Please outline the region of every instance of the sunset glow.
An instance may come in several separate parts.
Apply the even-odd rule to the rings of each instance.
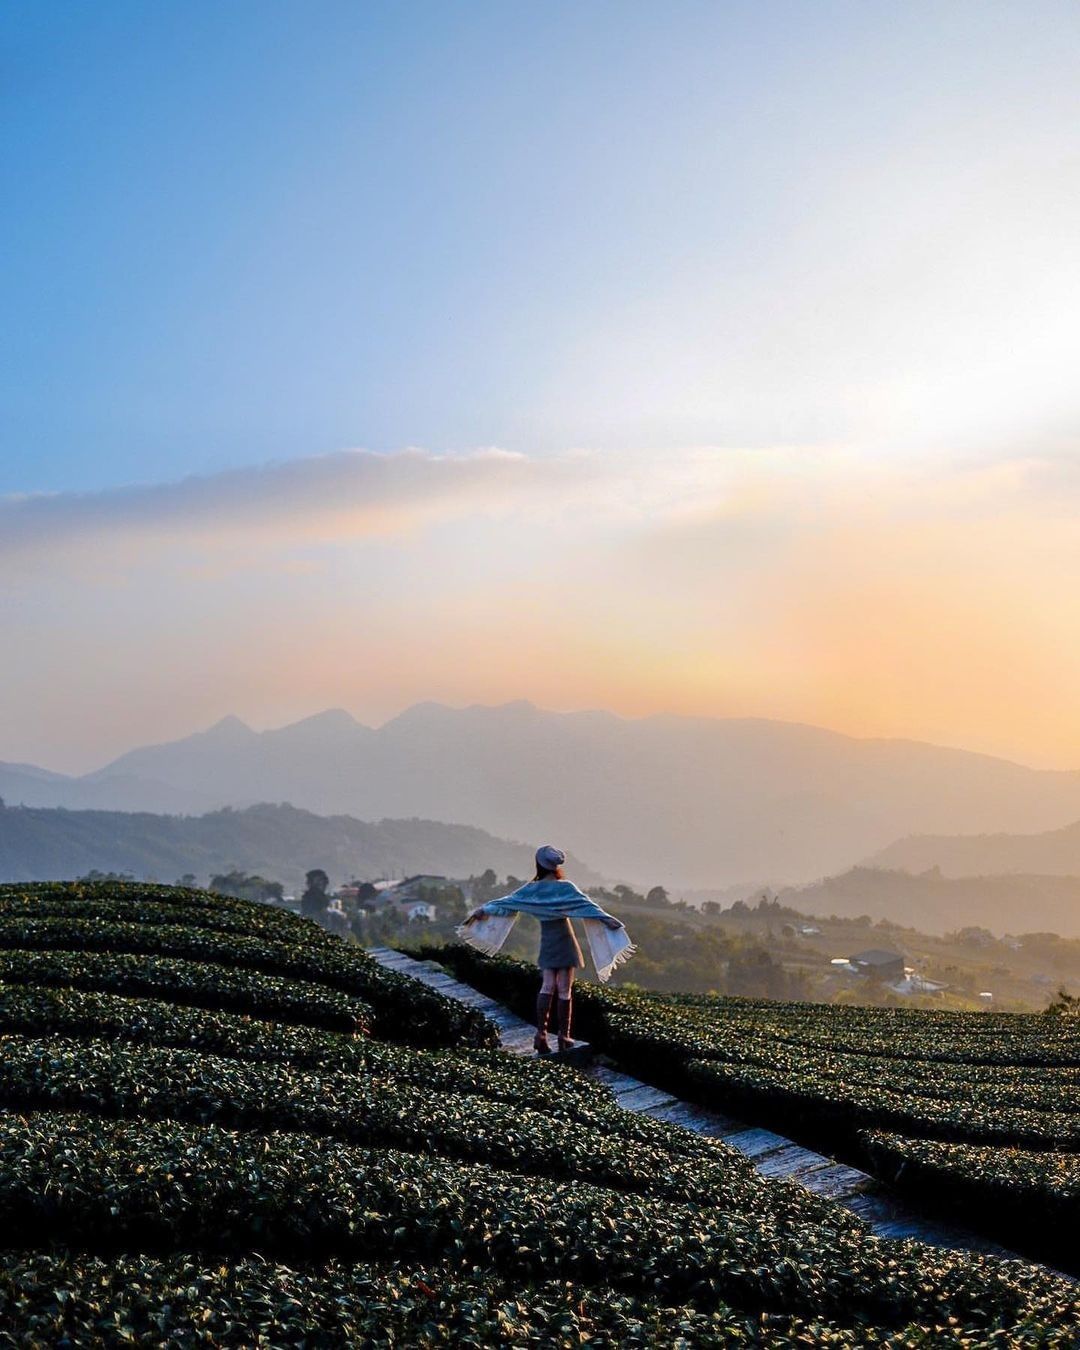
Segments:
[[[9,8],[21,75],[2,150],[12,192],[3,311],[9,331],[0,509],[6,648],[0,758],[88,770],[132,745],[185,735],[231,712],[265,728],[338,704],[375,723],[424,698],[462,704],[527,698],[550,708],[795,719],[865,736],[916,737],[1060,767],[1080,767],[1080,445],[1075,353],[1080,347],[1080,25],[1072,5],[930,4],[504,6],[326,6],[320,26],[300,6]]]

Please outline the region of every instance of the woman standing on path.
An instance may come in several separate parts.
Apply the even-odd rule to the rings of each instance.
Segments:
[[[572,987],[576,970],[584,967],[584,960],[570,921],[572,917],[582,919],[599,980],[605,983],[614,968],[635,952],[622,922],[604,911],[562,875],[566,853],[547,844],[536,850],[536,878],[503,898],[492,900],[473,911],[457,931],[462,940],[491,955],[500,950],[520,912],[532,914],[541,921],[541,943],[537,962],[542,972],[542,986],[537,998],[535,1048],[542,1056],[551,1053],[546,1033],[556,993],[558,997],[558,1052],[571,1048]]]

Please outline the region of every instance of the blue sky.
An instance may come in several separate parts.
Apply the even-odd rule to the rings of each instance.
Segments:
[[[1080,586],[1080,384],[1080,9],[1072,1],[906,0],[456,2],[11,0],[1,9],[0,554],[8,661],[0,707],[0,757],[84,769],[136,743],[181,734],[231,712],[264,726],[340,704],[376,722],[420,697],[462,702],[529,697],[551,706],[797,718],[863,734],[919,736],[1052,763],[1080,764],[1080,647],[1070,598]],[[549,661],[540,617],[557,616],[562,664]]]
[[[905,413],[920,414],[922,345],[901,313],[895,348],[862,309],[876,285],[886,303],[905,292],[906,251],[955,228],[964,187],[998,211],[1000,186],[1022,221],[1025,187],[1034,178],[1049,266],[1075,219],[1053,192],[1053,167],[1076,128],[1079,16],[1071,4],[699,3],[212,3],[71,5],[35,0],[5,6],[3,367],[1,492],[97,488],[358,446],[390,450],[413,444],[454,451],[495,444],[538,453],[568,448],[903,439]],[[985,327],[958,296],[960,341]],[[1007,183],[984,170],[1002,151],[1012,160]],[[854,289],[831,275],[849,261],[856,267]]]

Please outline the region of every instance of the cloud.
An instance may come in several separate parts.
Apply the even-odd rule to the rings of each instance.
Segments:
[[[1005,456],[884,459],[838,447],[702,448],[663,454],[587,452],[542,457],[488,450],[453,457],[415,450],[383,455],[355,451],[141,488],[0,502],[0,554],[10,575],[30,582],[8,587],[8,637],[18,657],[9,671],[7,758],[40,758],[31,730],[113,747],[179,733],[231,711],[270,722],[341,704],[371,718],[423,697],[497,702],[523,696],[558,707],[607,706],[628,714],[667,711],[790,718],[863,734],[908,735],[1067,764],[1080,759],[1080,716],[1073,697],[1080,666],[1072,598],[1080,584],[1080,537],[1075,528],[1078,459],[1034,451]],[[103,689],[116,706],[109,716],[94,711]]]
[[[0,555],[47,553],[96,540],[210,541],[216,538],[296,530],[306,539],[385,533],[408,528],[428,518],[454,514],[467,509],[499,508],[522,499],[536,479],[539,465],[525,456],[493,448],[462,455],[440,455],[415,448],[387,454],[356,449],[232,470],[156,485],[130,486],[94,492],[21,495],[0,499]],[[554,465],[556,477],[564,466]]]

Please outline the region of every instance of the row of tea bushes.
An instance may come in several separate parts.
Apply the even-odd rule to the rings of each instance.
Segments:
[[[63,1252],[47,1253],[15,1253],[0,1269],[0,1325],[25,1330],[24,1345],[59,1346],[234,1347],[238,1350],[274,1350],[278,1347],[331,1350],[456,1347],[460,1350],[538,1346],[561,1350],[587,1345],[593,1350],[655,1350],[657,1346],[804,1350],[808,1347],[887,1347],[897,1350],[1063,1350],[1073,1342],[1071,1328],[1049,1329],[1042,1319],[1010,1323],[1007,1330],[944,1321],[902,1328],[842,1325],[776,1313],[746,1313],[719,1302],[707,1310],[634,1297],[605,1286],[582,1287],[550,1276],[528,1287],[481,1272],[463,1275],[436,1264],[418,1262],[386,1269],[376,1265],[328,1263],[318,1270],[296,1269],[255,1256],[220,1262],[186,1255],[103,1258]]]
[[[390,1077],[305,1072],[282,1065],[243,1063],[183,1050],[115,1045],[102,1041],[8,1038],[0,1058],[0,1099],[10,1111],[68,1110],[133,1119],[169,1119],[259,1132],[294,1131],[366,1147],[383,1146],[434,1156],[480,1161],[497,1168],[554,1178],[572,1178],[623,1191],[742,1210],[768,1205],[775,1218],[845,1227],[862,1226],[847,1211],[791,1188],[768,1188],[742,1156],[725,1147],[703,1144],[681,1156],[669,1146],[678,1132],[608,1105],[605,1111],[592,1111],[590,1121],[560,1122],[541,1109],[412,1084]]]
[[[524,1102],[571,1119],[611,1107],[611,1094],[589,1077],[562,1074],[554,1064],[541,1060],[512,1061],[499,1051],[474,1048],[425,1050],[397,1043],[385,1043],[313,1027],[260,1020],[244,1014],[209,1010],[169,1002],[162,998],[135,997],[84,989],[7,984],[0,980],[0,1035],[49,1036],[105,1040],[137,1046],[158,1046],[201,1051],[234,1059],[393,1077],[438,1091],[463,1092],[511,1102]]]
[[[984,1333],[1032,1322],[1080,1337],[1080,1308],[1072,1284],[1031,1267],[908,1243],[875,1241],[858,1232],[779,1222],[767,1208],[735,1213],[616,1192],[587,1185],[510,1175],[482,1166],[382,1150],[359,1149],[300,1135],[257,1135],[167,1122],[137,1123],[42,1114],[0,1118],[0,1213],[25,1245],[65,1244],[171,1251],[180,1246],[212,1254],[254,1249],[277,1260],[375,1260],[407,1267],[421,1260],[466,1275],[479,1267],[500,1280],[526,1283],[555,1275],[584,1288],[609,1287],[623,1294],[710,1310],[724,1303],[747,1311],[830,1321],[844,1327],[955,1323]]]
[[[984,1096],[970,1083],[962,1094],[949,1095],[947,1080],[920,1094],[902,1079],[895,1082],[883,1067],[876,1076],[859,1074],[848,1078],[804,1066],[798,1071],[729,1062],[689,1059],[684,1067],[699,1096],[730,1101],[734,1109],[767,1109],[772,1116],[811,1120],[818,1129],[832,1128],[845,1139],[860,1128],[875,1127],[922,1137],[1051,1150],[1080,1148],[1080,1116],[1069,1109],[1078,1094],[1074,1087],[1064,1091],[1044,1087],[1037,1093],[1040,1106],[1023,1108],[998,1102],[991,1087]]]
[[[281,907],[213,896],[207,892],[179,891],[159,895],[156,888],[130,887],[127,892],[103,889],[99,883],[50,883],[48,887],[0,886],[0,919],[57,918],[95,919],[152,924],[177,924],[189,927],[263,937],[269,940],[285,942],[304,940],[316,945],[337,942],[326,930]]]
[[[86,918],[97,913],[109,918],[117,908],[131,917],[141,910],[180,911],[200,915],[206,926],[213,926],[231,916],[245,923],[248,930],[289,940],[309,928],[308,922],[290,910],[270,904],[252,902],[200,889],[141,882],[79,880],[46,882],[6,883],[0,886],[0,912],[15,916],[67,912],[68,906],[83,907]],[[330,935],[320,928],[319,932],[327,940]]]
[[[258,1018],[352,1033],[369,1031],[374,1017],[369,1004],[334,989],[258,971],[159,956],[93,952],[0,950],[0,981],[9,984],[70,988],[166,999],[190,1007],[238,1012]]]
[[[989,1202],[996,1207],[1003,1223],[1031,1226],[1049,1224],[1075,1236],[1080,1226],[1080,1155],[983,1146],[907,1137],[880,1131],[866,1131],[862,1141],[879,1174],[889,1180],[907,1182],[942,1204],[964,1208]]]
[[[26,913],[16,917],[0,915],[0,960],[6,951],[109,953],[111,958],[147,955],[199,963],[206,969],[219,966],[323,986],[366,1002],[372,1010],[376,1035],[423,1044],[496,1044],[497,1035],[491,1023],[475,1010],[452,1002],[425,986],[382,968],[357,946],[321,937],[310,943],[306,935],[318,926],[301,923],[296,935],[287,941],[173,924],[154,924],[62,916],[39,917]]]
[[[483,1016],[379,966],[359,948],[326,933],[322,928],[282,909],[181,888],[121,883],[43,883],[0,886],[0,948],[141,953],[225,964],[330,986],[370,1003],[381,1035],[420,1044],[496,1044],[496,1033]]]

